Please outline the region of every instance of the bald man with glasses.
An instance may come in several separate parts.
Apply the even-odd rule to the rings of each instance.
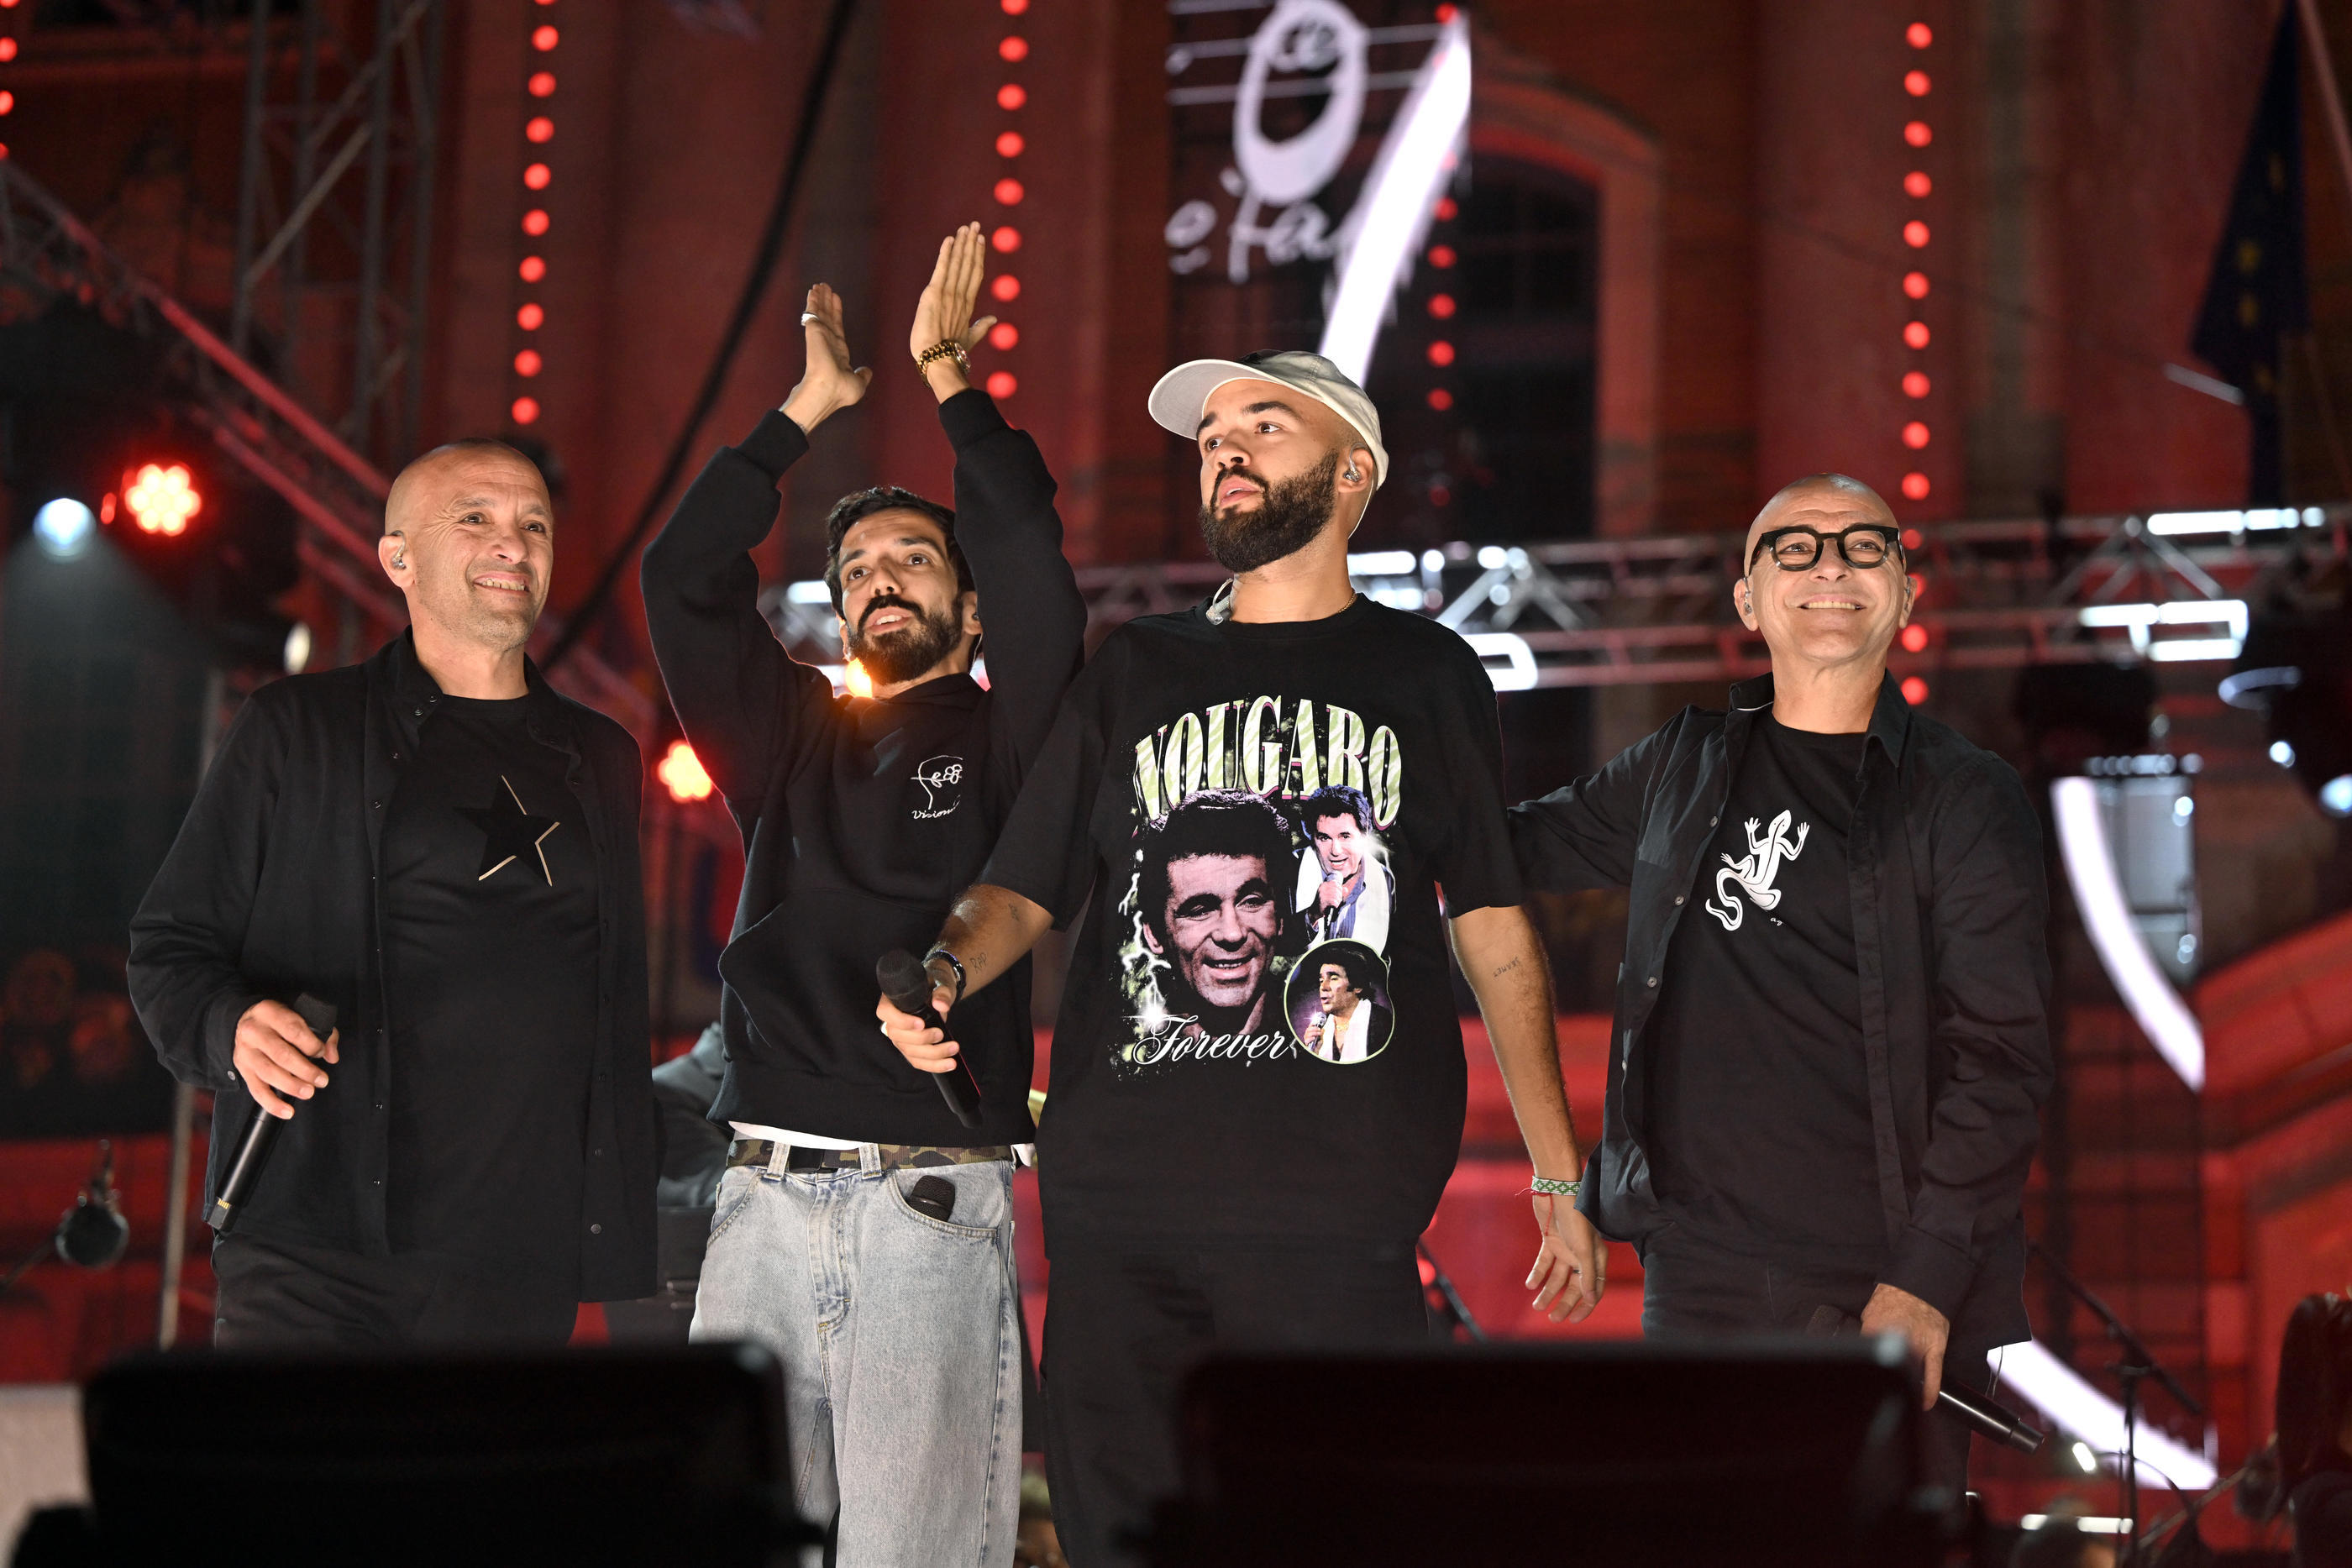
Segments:
[[[1600,770],[1512,811],[1513,843],[1527,883],[1555,892],[1630,887],[1630,923],[1600,1142],[1585,1169],[1578,1207],[1605,1234],[1634,1244],[1644,1267],[1643,1333],[1654,1339],[1807,1331],[1825,1310],[1906,1337],[1916,1355],[1927,1409],[1940,1384],[1984,1389],[1990,1349],[2026,1338],[2021,1199],[2050,1082],[2045,873],[2039,821],[2013,769],[1905,702],[1885,658],[1914,600],[1899,526],[1875,492],[1842,474],[1800,478],[1771,498],[1749,527],[1734,607],[1770,652],[1771,674],[1732,686],[1728,712],[1688,708]],[[1968,1428],[1940,1410],[1928,1419],[1936,1478],[1958,1494],[1966,1474]]]

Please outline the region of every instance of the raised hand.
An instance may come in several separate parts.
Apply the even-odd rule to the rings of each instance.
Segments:
[[[986,244],[979,223],[964,225],[941,242],[934,271],[919,301],[910,331],[909,353],[917,358],[940,342],[953,340],[968,350],[976,346],[996,319],[992,316],[974,320],[971,316],[986,267]],[[924,367],[924,376],[940,402],[968,388],[970,383],[962,366],[952,357],[941,356]]]
[[[803,378],[787,397],[782,410],[808,434],[833,413],[861,402],[872,377],[871,369],[854,368],[846,342],[840,298],[826,285],[820,282],[809,289],[803,319],[806,357]]]

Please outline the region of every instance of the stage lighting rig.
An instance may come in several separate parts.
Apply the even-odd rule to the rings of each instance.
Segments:
[[[2241,656],[2219,686],[2219,695],[2232,706],[2263,714],[2271,759],[2292,771],[2330,816],[2352,818],[2352,615],[2343,602],[2276,605],[2253,617]]]
[[[192,521],[203,511],[204,499],[186,465],[175,462],[163,464],[150,461],[125,474],[121,490],[122,504],[139,530],[145,533],[175,538],[186,532]]]

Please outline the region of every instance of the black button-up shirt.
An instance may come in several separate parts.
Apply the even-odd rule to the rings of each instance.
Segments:
[[[298,1107],[238,1218],[239,1234],[380,1256],[389,1251],[384,1186],[393,1075],[380,869],[385,809],[442,696],[404,633],[361,665],[276,682],[254,693],[229,730],[173,845],[133,919],[128,978],[134,1005],[165,1066],[184,1082],[219,1092],[207,1180],[214,1195],[257,1107],[232,1070],[235,1028],[254,1002],[311,994],[335,1007],[342,1039],[329,1086]],[[529,669],[530,735],[561,753],[598,873],[600,986],[593,1036],[580,1207],[547,1222],[577,1230],[583,1299],[634,1299],[655,1290],[653,1197],[656,1155],[649,1071],[646,952],[637,832],[643,767],[635,740],[614,721],[556,693]],[[529,1204],[527,1190],[482,1195],[485,1203]]]
[[[1891,676],[1884,681],[1868,731],[1848,844],[1849,879],[1877,1173],[1889,1250],[1880,1279],[1921,1298],[1990,1344],[2023,1338],[2021,1195],[2038,1135],[2038,1109],[2051,1084],[2046,871],[2039,821],[2013,768],[1943,725],[1910,710]],[[1579,1207],[1605,1233],[1623,1240],[1645,1238],[1664,1220],[1651,1181],[1643,1051],[1671,942],[1772,685],[1769,676],[1734,686],[1728,714],[1690,707],[1596,773],[1512,811],[1513,841],[1529,886],[1552,891],[1630,887],[1628,944],[1619,988],[1601,1142],[1591,1155]]]

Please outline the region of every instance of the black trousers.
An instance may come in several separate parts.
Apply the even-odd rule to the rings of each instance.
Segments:
[[[1876,1285],[1876,1268],[1805,1259],[1759,1259],[1712,1247],[1671,1228],[1640,1249],[1643,1272],[1643,1331],[1646,1340],[1666,1341],[1745,1334],[1804,1334],[1817,1309],[1825,1304],[1858,1317]],[[1939,1406],[1923,1420],[1924,1462],[1930,1483],[1948,1488],[1956,1500],[1965,1489],[1971,1428]],[[1955,1323],[1945,1353],[1941,1378],[1954,1387],[1990,1393],[1990,1344]]]
[[[1073,1568],[1113,1568],[1143,1561],[1128,1539],[1149,1525],[1154,1505],[1178,1491],[1177,1399],[1185,1373],[1214,1349],[1316,1349],[1424,1343],[1430,1331],[1412,1244],[1408,1241],[1384,1245],[1304,1246],[1276,1250],[1055,1251],[1052,1260],[1044,1358],[1047,1468],[1057,1535]]]
[[[211,1258],[217,1284],[215,1342],[216,1348],[358,1351],[402,1348],[551,1348],[567,1343],[577,1315],[576,1292],[534,1276],[507,1276],[430,1253],[379,1258],[232,1235],[216,1239]]]

